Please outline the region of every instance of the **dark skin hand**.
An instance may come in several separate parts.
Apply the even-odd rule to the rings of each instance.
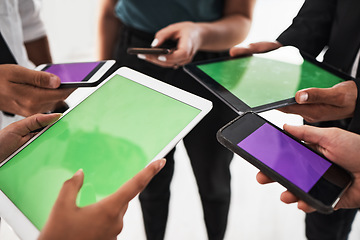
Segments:
[[[50,73],[32,70],[16,65],[9,65],[5,64],[0,66],[0,110],[11,113],[23,116],[30,116],[37,113],[45,113],[53,110],[67,98],[75,89],[57,89],[60,85],[60,79],[56,76]]]

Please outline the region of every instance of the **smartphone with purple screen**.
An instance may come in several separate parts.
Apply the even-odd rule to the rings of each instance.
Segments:
[[[35,70],[38,70],[52,73],[58,76],[61,80],[61,84],[59,88],[87,87],[93,87],[98,85],[102,81],[100,80],[107,77],[103,75],[115,64],[115,60],[105,60],[107,61],[84,62],[63,63],[55,64],[43,64],[35,68]]]
[[[349,172],[325,158],[324,156],[310,148],[303,143],[255,113],[251,112],[247,112],[226,125],[218,131],[217,136],[218,141],[226,147],[246,160],[272,179],[278,182],[298,197],[322,213],[331,213],[334,207],[343,193],[352,183],[352,176]]]

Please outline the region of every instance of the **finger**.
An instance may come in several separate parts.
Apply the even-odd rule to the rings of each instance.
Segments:
[[[124,184],[117,192],[108,197],[108,200],[114,204],[114,206],[118,206],[121,210],[123,204],[126,204],[145,188],[152,178],[162,169],[166,162],[165,158],[154,162],[150,164],[131,179]]]
[[[338,110],[338,107],[330,105],[320,104],[293,104],[295,105],[291,105],[280,108],[278,110],[282,112],[287,113],[296,114],[301,116],[308,122],[317,122],[325,120],[332,120],[337,119],[337,115],[335,114]]]
[[[151,46],[152,47],[156,47],[160,46],[166,41],[170,39],[174,39],[174,38],[176,34],[176,29],[173,24],[168,26],[160,30],[155,34],[155,38],[152,43]]]
[[[59,78],[55,75],[47,72],[31,70],[20,66],[13,66],[12,71],[13,77],[11,78],[11,82],[30,85],[41,88],[47,88],[54,89],[59,87],[61,82]]]
[[[324,130],[330,131],[328,130],[330,129],[324,129],[316,127],[306,125],[298,126],[294,126],[285,124],[284,126],[284,130],[295,137],[311,144],[316,144],[322,146],[325,141],[326,143],[326,139],[327,135],[324,134]]]
[[[295,195],[288,191],[286,191],[281,194],[280,199],[281,201],[287,204],[295,203],[295,202],[299,201],[299,198],[295,196]]]
[[[313,104],[311,103],[319,104],[339,105],[338,97],[339,93],[337,89],[338,88],[323,88],[325,89],[317,88],[308,88],[310,89],[306,89],[298,91],[295,96],[295,99],[298,104]]]
[[[82,187],[84,178],[84,174],[82,169],[79,169],[73,176],[73,177],[66,181],[64,183],[61,189],[58,197],[56,201],[55,205],[61,205],[76,206],[76,200],[78,193]]]
[[[37,114],[21,120],[14,123],[8,126],[12,129],[9,131],[11,131],[21,136],[25,136],[31,132],[44,127],[55,122],[56,121],[63,115],[58,113],[55,113],[51,114]]]
[[[256,180],[261,184],[266,184],[274,182],[273,180],[260,171],[261,172],[258,172],[256,176]]]
[[[234,47],[230,49],[230,56],[235,56],[248,55],[256,53],[261,53],[271,51],[276,49],[282,46],[280,43],[275,41],[276,42],[262,42],[252,43],[247,46],[243,47]]]
[[[299,209],[307,213],[310,213],[315,211],[317,210],[313,208],[305,202],[301,200],[299,200],[298,205],[298,209]]]

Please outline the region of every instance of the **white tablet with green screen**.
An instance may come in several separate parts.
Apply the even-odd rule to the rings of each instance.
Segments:
[[[51,126],[45,129],[2,163],[0,170],[0,213],[22,239],[35,239],[43,227],[46,221],[63,182],[70,178],[78,169],[82,168],[85,175],[84,184],[78,196],[77,203],[80,207],[96,202],[114,192],[123,184],[152,161],[164,157],[212,108],[212,102],[199,97],[127,68],[120,68],[97,87],[83,100],[77,105],[66,112],[63,117]]]

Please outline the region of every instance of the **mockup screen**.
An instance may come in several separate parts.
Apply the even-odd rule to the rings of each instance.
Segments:
[[[265,123],[255,131],[248,136],[239,143],[238,146],[287,179],[305,192],[309,192],[312,188],[329,168],[332,164],[323,158],[280,131],[276,129],[269,124]]]
[[[217,62],[197,65],[198,68],[221,85],[235,96],[245,103],[251,108],[291,98],[293,98],[298,90],[311,87],[323,88],[327,88],[343,81],[343,79],[305,60],[301,65],[284,62],[260,57],[253,56]]]
[[[78,169],[82,168],[85,175],[84,183],[77,199],[78,206],[84,206],[98,201],[114,192],[122,185],[142,169],[202,111],[198,109],[121,76],[116,75],[107,82],[11,159],[0,168],[0,188],[7,196],[40,231],[43,227],[63,183],[72,176]]]
[[[58,64],[54,64],[45,69],[44,71],[52,73],[56,75],[60,78],[62,83],[69,82],[80,82],[86,80],[87,80],[92,76],[91,72],[101,64],[104,64],[101,62],[85,62],[83,63],[74,63]]]

